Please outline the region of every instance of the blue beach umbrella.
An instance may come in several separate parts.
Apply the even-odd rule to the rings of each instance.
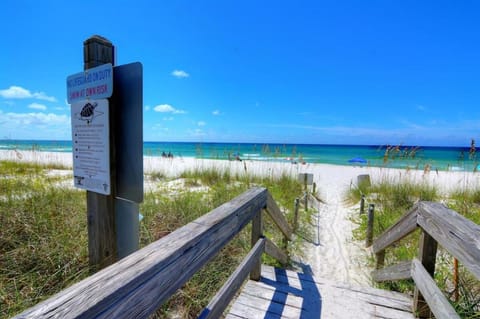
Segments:
[[[347,162],[352,163],[357,163],[366,164],[367,162],[368,161],[363,158],[359,157],[356,157],[351,159]]]

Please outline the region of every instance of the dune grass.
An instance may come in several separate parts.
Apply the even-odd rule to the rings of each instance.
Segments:
[[[89,275],[88,260],[85,192],[71,188],[71,174],[64,177],[48,174],[49,166],[16,162],[0,162],[0,224],[2,228],[0,235],[0,318],[8,318],[32,306]],[[145,177],[155,186],[146,191],[144,201],[139,208],[144,218],[140,225],[140,247],[144,246],[167,235],[171,232],[228,201],[253,186],[268,187],[274,198],[285,211],[288,219],[292,219],[294,198],[301,195],[301,185],[293,178],[283,175],[277,177],[261,178],[246,174],[234,175],[222,170],[209,169],[185,172],[181,177],[185,184],[179,189],[172,190],[165,187],[173,179],[167,179],[162,172],[153,172]],[[152,318],[178,317],[191,319],[197,315],[236,267],[250,247],[250,233],[248,225],[219,255],[198,273],[164,305]],[[282,237],[267,219],[264,231],[278,244]],[[267,257],[264,262],[272,262]]]
[[[478,224],[480,220],[480,189],[467,187],[456,190],[448,194],[440,195],[439,190],[433,185],[422,183],[414,183],[407,178],[399,181],[386,178],[370,186],[366,185],[351,188],[346,195],[346,199],[351,203],[358,203],[362,195],[366,196],[366,207],[370,202],[375,205],[374,233],[375,237],[381,234],[392,225],[403,215],[410,210],[417,201],[439,201]],[[480,318],[480,282],[462,266],[459,267],[459,283],[458,287],[459,299],[455,301],[454,294],[454,286],[452,281],[453,259],[446,251],[439,247],[437,259],[435,278],[438,285],[450,299],[459,314],[463,318]],[[420,232],[418,230],[395,244],[394,249],[386,249],[385,264],[388,265],[401,261],[410,260],[418,255],[418,243]],[[413,292],[414,285],[412,279],[378,284],[382,288],[409,293]],[[354,237],[359,240],[365,240],[367,223],[367,217],[364,213],[353,220],[359,225],[354,232]]]
[[[0,162],[0,224],[2,228],[0,235],[0,318],[9,317],[24,309],[33,305],[48,296],[87,276],[87,241],[84,194],[79,191],[57,186],[62,178],[47,176],[45,167],[35,164],[24,164],[8,162]]]

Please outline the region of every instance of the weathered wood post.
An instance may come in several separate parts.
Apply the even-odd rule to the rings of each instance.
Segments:
[[[300,202],[299,198],[296,198],[294,204],[294,217],[293,232],[295,233],[297,231],[298,225],[298,214]]]
[[[308,192],[305,192],[304,195],[304,202],[305,212],[309,211],[308,210]]]
[[[374,208],[375,208],[374,204],[369,204],[368,213],[367,227],[366,246],[367,247],[371,246],[373,241],[373,237],[374,217]]]
[[[434,277],[437,248],[438,245],[436,240],[426,232],[422,231],[421,237],[419,241],[419,258],[426,271],[430,274],[432,278]],[[432,318],[433,315],[428,305],[425,301],[423,297],[417,288],[415,288],[414,292],[413,309],[419,318]]]
[[[110,141],[111,195],[104,195],[91,191],[87,191],[87,209],[89,264],[92,272],[94,272],[107,266],[115,262],[117,253],[116,246],[115,217],[114,209],[115,203],[115,149],[114,136],[110,136]],[[108,40],[99,36],[94,36],[84,41],[84,70],[108,63],[114,64],[114,45]],[[112,115],[110,112],[110,126],[112,123]]]
[[[251,247],[253,248],[259,239],[263,237],[263,227],[262,214],[262,210],[260,210],[254,217],[252,220]],[[260,280],[261,274],[261,256],[256,262],[250,274],[250,279],[256,281]]]
[[[365,195],[363,195],[361,196],[360,207],[360,215],[363,215],[364,213],[365,199]]]
[[[68,102],[72,103],[72,132],[75,138],[74,159],[75,186],[87,190],[87,207],[89,243],[89,263],[93,272],[113,263],[138,249],[139,241],[139,203],[143,201],[143,70],[139,62],[114,67],[114,47],[110,41],[100,36],[96,35],[84,41],[84,72],[67,77]],[[97,117],[99,123],[95,120],[96,125],[90,125]],[[81,113],[77,111],[84,104]],[[98,111],[101,105],[103,111]],[[100,120],[102,113],[104,117]]]

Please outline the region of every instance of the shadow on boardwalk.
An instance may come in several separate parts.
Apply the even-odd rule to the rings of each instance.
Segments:
[[[308,265],[298,264],[303,269],[303,273],[298,273],[294,271],[281,269],[263,265],[261,278],[258,282],[250,280],[244,285],[241,293],[234,302],[225,317],[227,319],[271,319],[290,318],[313,319],[336,319],[340,318],[357,319],[385,318],[394,319],[414,319],[411,308],[412,302],[411,297],[403,294],[367,287],[358,287],[321,278],[315,277]]]
[[[266,319],[271,319],[280,318],[287,312],[286,305],[292,306],[300,308],[300,319],[307,319],[320,318],[322,305],[320,293],[312,276],[312,271],[309,265],[301,264],[303,272],[298,274],[299,283],[301,287],[297,288],[289,284],[286,270],[275,268],[275,273],[276,281],[262,277],[260,281],[274,288],[274,293],[270,304],[264,317]],[[302,299],[301,304],[288,303],[287,299],[289,294],[293,295]]]

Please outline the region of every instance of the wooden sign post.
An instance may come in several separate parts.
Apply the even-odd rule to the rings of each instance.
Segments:
[[[72,127],[74,166],[78,173],[75,177],[75,186],[87,190],[88,247],[90,268],[94,272],[107,266],[139,249],[139,203],[143,201],[143,67],[139,62],[114,67],[114,47],[110,41],[100,36],[94,36],[84,41],[84,72],[67,77],[67,93],[69,101],[72,105]],[[92,143],[92,136],[98,138]],[[92,163],[84,163],[93,158]],[[99,121],[101,115],[104,122]],[[94,100],[100,97],[104,100]],[[99,163],[103,165],[92,165]]]
[[[115,214],[114,210],[115,204],[115,149],[114,136],[110,135],[110,166],[111,174],[110,179],[111,191],[110,195],[104,195],[91,191],[87,191],[87,209],[88,231],[88,240],[89,262],[92,273],[115,262],[116,261],[117,251],[115,225]],[[84,41],[84,71],[107,63],[114,65],[114,47],[112,43],[103,37],[98,36],[94,36]],[[111,124],[112,114],[110,114],[110,122]]]

